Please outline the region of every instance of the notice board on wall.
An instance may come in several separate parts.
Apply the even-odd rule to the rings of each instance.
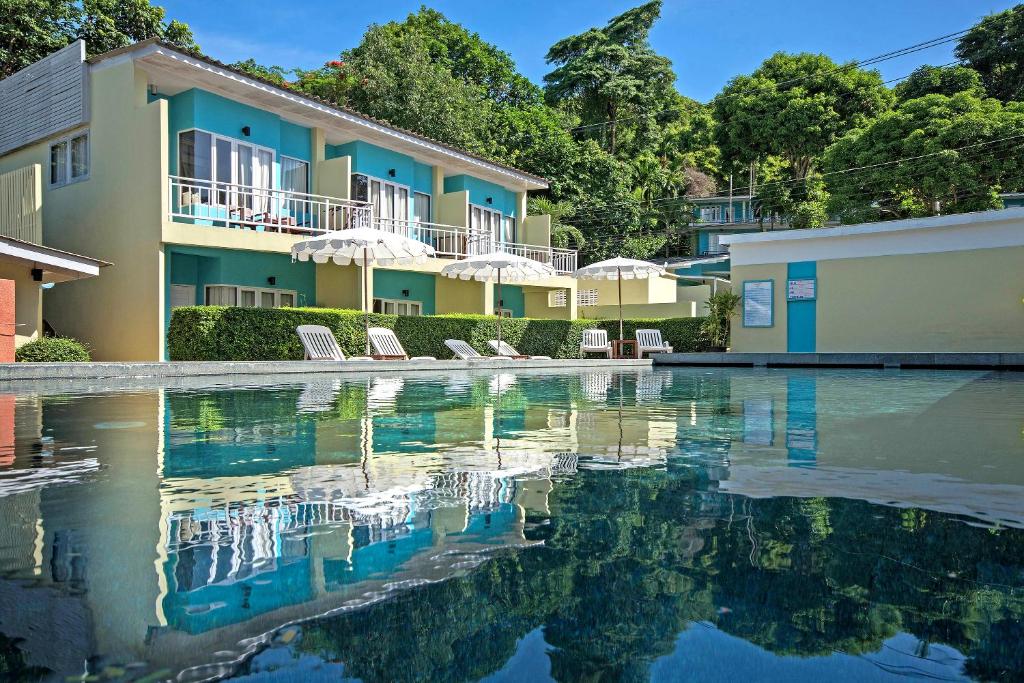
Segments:
[[[773,323],[773,282],[769,280],[760,280],[758,281],[744,281],[743,286],[743,327],[771,327]]]

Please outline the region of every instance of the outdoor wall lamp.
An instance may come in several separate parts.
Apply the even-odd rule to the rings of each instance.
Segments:
[[[488,205],[491,205],[493,202],[493,198],[491,197],[487,197],[485,200]]]
[[[392,168],[388,170],[388,173],[389,177],[395,177],[396,175],[396,169]]]
[[[276,276],[269,276],[267,279],[268,284],[274,286],[272,285],[276,285]]]
[[[251,135],[251,130],[250,126],[243,126],[241,130],[242,134],[247,137]]]
[[[409,297],[410,293],[410,290],[406,289],[405,289],[401,291],[402,296],[405,297]]]
[[[41,282],[43,279],[43,270],[40,268],[32,268],[30,272],[31,272],[31,276],[33,281],[37,282]]]

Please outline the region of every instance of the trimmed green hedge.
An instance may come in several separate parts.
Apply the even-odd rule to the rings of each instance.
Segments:
[[[43,337],[26,343],[18,348],[15,353],[16,362],[90,362],[90,354],[86,346],[74,339],[61,337]]]
[[[324,325],[332,330],[346,355],[363,355],[365,343],[362,313],[352,310],[313,308],[288,308],[274,309],[198,306],[177,308],[173,312],[168,333],[169,356],[173,360],[300,360],[304,354],[294,328],[301,324]],[[486,341],[496,337],[496,318],[489,316],[473,315],[403,316],[371,314],[370,325],[394,329],[408,354],[450,358],[451,354],[443,343],[448,338],[464,339],[484,355],[492,354]],[[512,318],[502,321],[503,338],[523,354],[570,358],[577,357],[582,330],[596,327],[608,329],[610,339],[618,336],[618,320],[559,320]],[[702,351],[709,346],[700,331],[702,318],[676,318],[672,319],[637,319],[625,321],[625,333],[628,339],[637,328],[658,328],[676,351]]]

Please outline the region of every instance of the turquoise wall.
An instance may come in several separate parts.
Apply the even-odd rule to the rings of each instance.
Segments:
[[[787,352],[803,352],[810,353],[816,351],[816,300],[801,300],[791,301],[787,300]],[[816,278],[816,262],[808,261],[806,262],[792,262],[787,265],[787,279],[793,279]]]
[[[292,264],[290,255],[197,247],[166,247],[168,266],[165,270],[165,330],[170,321],[170,284],[194,285],[196,289],[196,305],[205,304],[205,286],[211,284],[223,284],[275,289],[292,290],[297,293],[297,306],[314,305],[316,300],[316,287],[315,266],[312,262]],[[276,277],[276,285],[268,285],[267,277]]]
[[[312,160],[312,138],[310,129],[285,121],[275,114],[239,103],[199,89],[191,89],[168,98],[169,136],[169,172],[176,175],[178,171],[178,132],[195,128],[275,150],[274,178],[276,187],[280,182],[280,156],[283,155],[307,161]],[[250,136],[244,136],[241,129],[246,126],[250,126]]]
[[[423,304],[422,311],[423,315],[433,315],[436,309],[435,304],[435,292],[436,278],[435,274],[395,270],[385,270],[379,269],[374,271],[373,293],[374,297],[399,300],[419,301]],[[403,290],[409,290],[409,296],[402,295]]]
[[[719,235],[740,234],[760,231],[760,227],[751,227],[747,228],[736,228],[725,230],[701,230],[697,231],[698,239],[695,255],[705,254],[708,250],[709,242],[709,235],[714,233]]]
[[[525,295],[522,287],[514,285],[502,285],[502,292],[501,297],[502,303],[501,307],[511,310],[513,317],[525,317]],[[495,284],[494,299],[497,308],[498,296],[497,287]]]
[[[465,175],[449,176],[444,179],[444,189],[445,193],[463,191],[468,191],[470,204],[475,204],[499,211],[504,215],[518,216],[515,192],[506,189],[496,184]],[[486,200],[489,196],[493,200],[489,205]]]
[[[355,141],[336,146],[327,145],[325,156],[329,159],[345,156],[352,157],[352,171],[410,187],[412,191],[432,194],[432,167],[421,163],[409,156],[362,141]],[[389,170],[395,170],[395,176],[389,176]]]

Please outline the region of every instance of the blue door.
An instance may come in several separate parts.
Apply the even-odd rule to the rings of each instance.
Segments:
[[[787,264],[787,352],[816,352],[816,295],[817,291],[816,262],[795,262]]]

